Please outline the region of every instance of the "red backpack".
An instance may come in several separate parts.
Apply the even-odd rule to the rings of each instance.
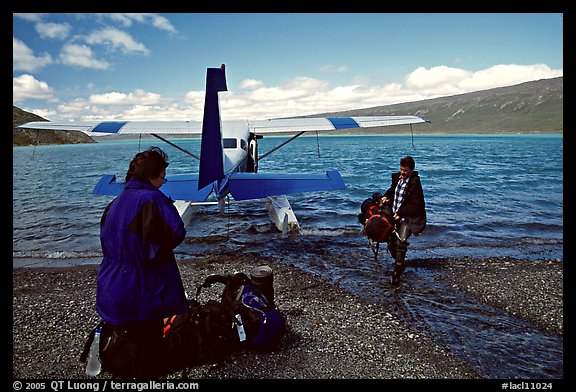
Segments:
[[[383,211],[379,211],[379,213],[372,215],[368,220],[365,225],[364,230],[365,235],[374,242],[388,242],[389,239],[394,229],[394,219]]]
[[[380,193],[376,192],[369,198],[363,201],[361,205],[361,212],[358,216],[358,220],[364,227],[363,232],[368,238],[377,243],[382,242],[387,242],[394,229],[394,222],[389,205],[383,205],[381,201],[382,197]]]
[[[370,198],[364,200],[361,206],[361,214],[358,215],[358,220],[363,226],[362,233],[370,239],[370,247],[374,254],[377,261],[379,246],[380,242],[388,242],[394,230],[395,221],[392,216],[390,206],[381,204],[381,194],[376,193]]]

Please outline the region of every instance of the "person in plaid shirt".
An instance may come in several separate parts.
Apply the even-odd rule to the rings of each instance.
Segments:
[[[410,156],[406,156],[400,159],[400,171],[396,173],[392,174],[392,183],[382,198],[383,205],[388,205],[392,212],[395,222],[395,231],[390,238],[388,245],[388,249],[394,260],[394,271],[391,278],[391,283],[392,287],[398,287],[400,280],[400,276],[404,269],[405,258],[409,243],[407,241],[412,234],[419,234],[425,229],[426,223],[426,215],[424,195],[419,175],[415,168],[415,160]]]

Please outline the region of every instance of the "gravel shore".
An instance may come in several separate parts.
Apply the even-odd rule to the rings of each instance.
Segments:
[[[410,263],[414,267],[425,267],[438,269],[443,272],[441,279],[447,284],[455,286],[460,290],[471,295],[492,306],[502,309],[516,317],[529,321],[545,331],[563,336],[563,262],[556,260],[520,260],[506,257],[502,258],[472,259],[467,258],[459,259],[437,259],[415,260]]]
[[[191,369],[187,378],[196,379],[476,379],[481,378],[468,364],[424,335],[411,330],[405,316],[393,308],[367,302],[316,276],[289,265],[269,263],[267,259],[250,255],[243,257],[226,258],[222,256],[180,261],[179,265],[187,293],[192,298],[196,287],[211,273],[249,272],[253,266],[268,265],[273,269],[276,305],[287,315],[288,329],[281,346],[276,352],[262,354],[247,351],[235,354],[222,366],[216,368],[206,365]],[[13,268],[13,378],[84,379],[84,365],[78,360],[87,335],[99,319],[95,311],[95,280],[98,265],[67,268]],[[467,259],[414,260],[409,266],[441,269],[445,282],[489,304],[531,321],[542,329],[563,335],[563,269],[561,261],[527,261],[506,259],[477,260]],[[215,287],[202,293],[201,303],[210,298],[216,299],[221,291]],[[109,378],[110,374],[101,374],[98,378]]]

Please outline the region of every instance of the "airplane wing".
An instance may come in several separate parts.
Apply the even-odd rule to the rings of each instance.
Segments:
[[[222,121],[222,128],[229,126],[236,127],[246,123],[252,133],[261,134],[290,133],[313,131],[325,131],[354,128],[364,128],[423,123],[428,121],[416,116],[374,116],[352,117],[325,117],[257,120],[247,122],[235,120]],[[75,130],[84,132],[91,136],[101,136],[115,134],[171,134],[202,135],[202,121],[102,121],[69,123],[59,122],[40,121],[25,123],[16,128],[22,128],[42,130]]]
[[[346,185],[338,171],[327,171],[325,175],[305,174],[269,174],[237,172],[231,175],[229,181],[229,186],[230,192],[235,200],[246,200],[263,198],[269,196],[283,195],[295,193],[344,189]]]
[[[276,119],[253,121],[249,122],[250,130],[257,134],[290,133],[292,132],[313,131],[326,131],[342,129],[378,127],[387,126],[411,124],[430,122],[417,116],[409,115],[404,116],[374,116],[352,117],[323,117]]]
[[[72,130],[81,131],[91,136],[101,136],[115,134],[175,134],[200,135],[202,130],[202,121],[104,121],[82,122],[69,123],[63,122],[37,121],[39,122],[29,122],[16,127],[21,128],[41,130]]]

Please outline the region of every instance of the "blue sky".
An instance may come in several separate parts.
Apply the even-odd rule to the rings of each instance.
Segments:
[[[53,121],[112,120],[196,120],[202,117],[206,69],[225,63],[229,91],[219,94],[223,119],[264,119],[372,107],[452,95],[563,75],[563,15],[558,13],[430,13],[416,14],[306,13],[97,14],[13,14],[13,104]]]

